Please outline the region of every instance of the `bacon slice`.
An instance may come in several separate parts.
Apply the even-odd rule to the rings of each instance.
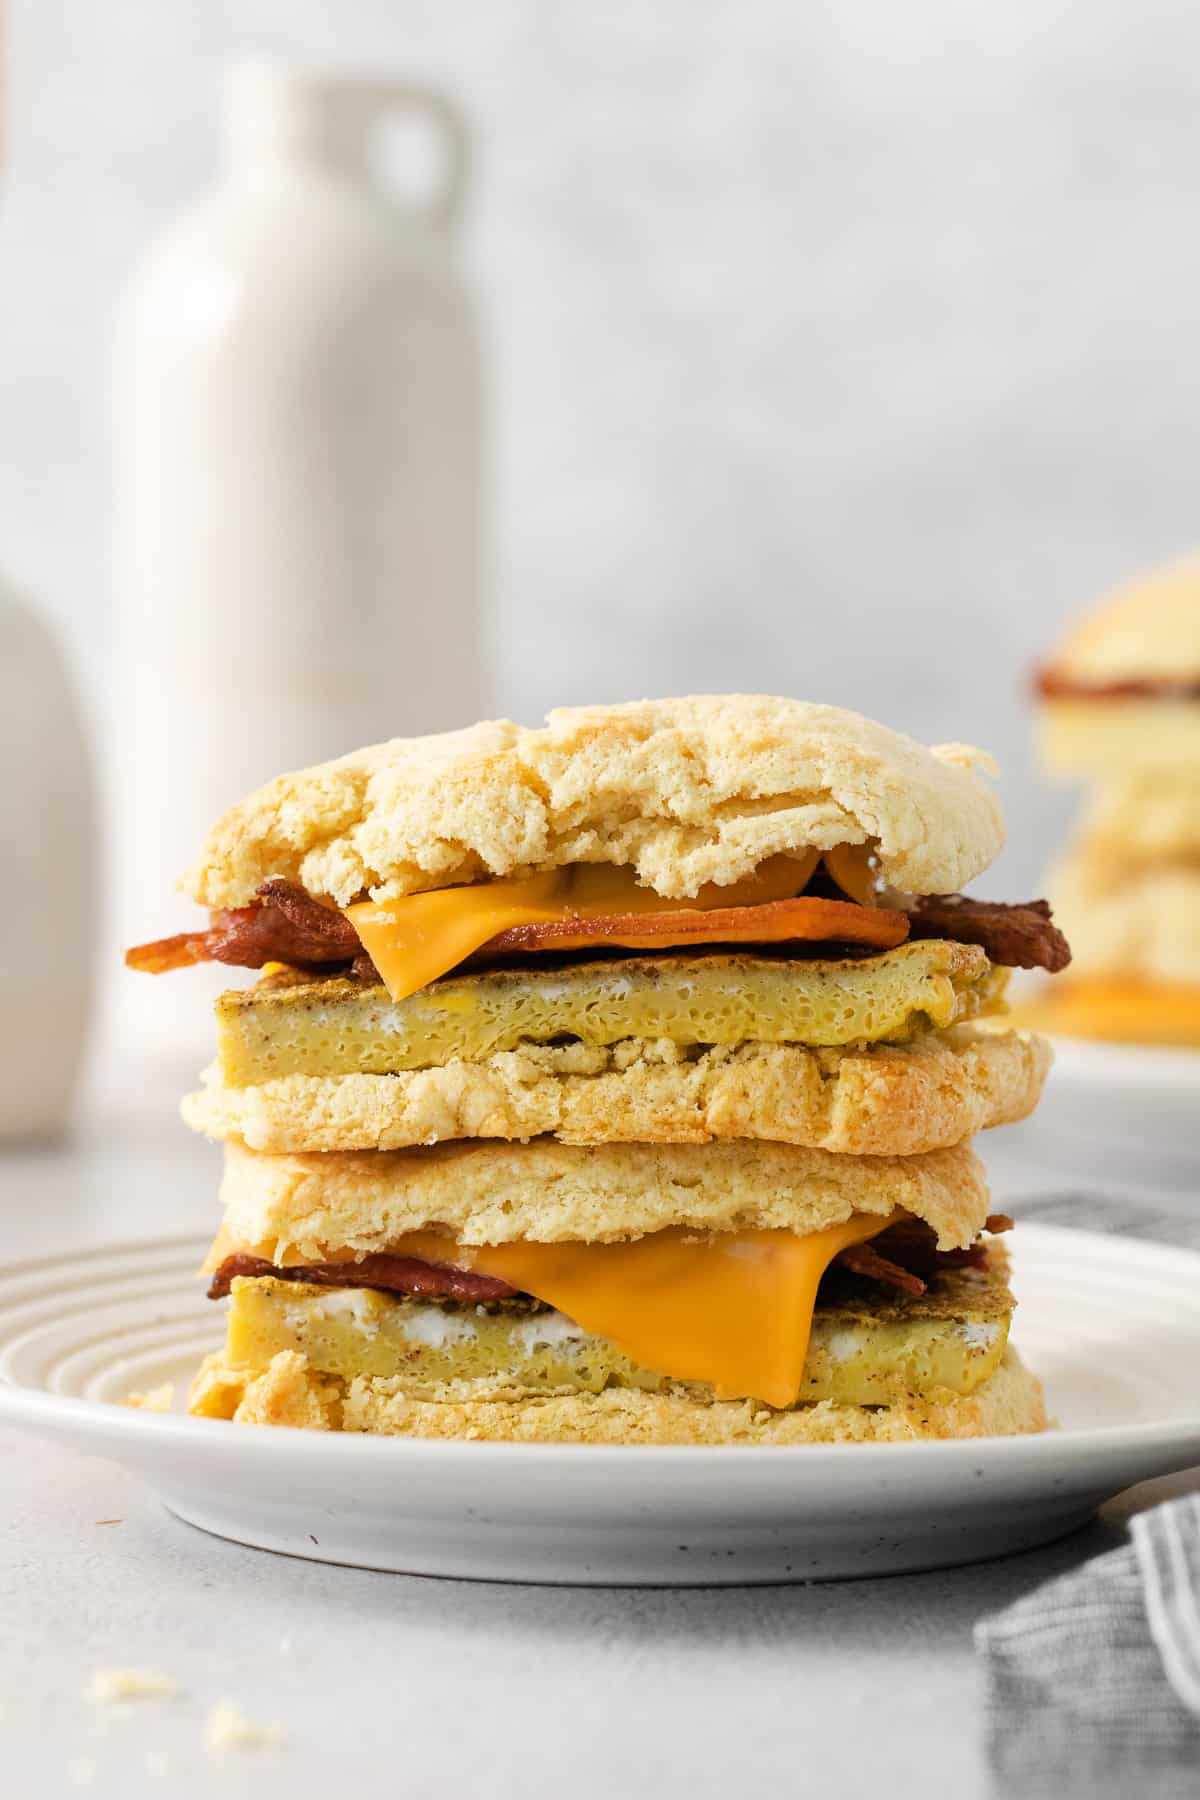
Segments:
[[[890,1227],[876,1238],[842,1251],[835,1260],[837,1265],[861,1276],[884,1283],[913,1296],[919,1296],[926,1291],[929,1279],[941,1269],[968,1267],[983,1268],[987,1263],[987,1246],[981,1237],[968,1246],[948,1251],[938,1251],[935,1233],[924,1220],[908,1219]],[[995,1236],[1013,1228],[1013,1221],[1007,1214],[992,1214],[985,1221],[985,1230]]]
[[[502,1279],[418,1259],[378,1253],[353,1261],[281,1266],[242,1251],[225,1256],[212,1275],[207,1297],[216,1300],[228,1296],[234,1278],[270,1276],[277,1279],[324,1286],[374,1288],[411,1297],[474,1304],[514,1297],[520,1292]],[[917,1297],[926,1291],[927,1279],[946,1267],[986,1267],[987,1247],[982,1239],[959,1250],[938,1251],[934,1231],[922,1220],[907,1219],[883,1232],[878,1238],[846,1249],[835,1260],[839,1267]],[[1011,1217],[996,1213],[985,1220],[985,1230],[995,1235],[1013,1228]]]
[[[992,963],[1010,967],[1041,968],[1054,973],[1067,966],[1071,959],[1070,947],[1063,933],[1053,924],[1050,905],[1044,898],[1021,904],[986,902],[958,894],[946,896],[929,896],[918,899],[908,917],[913,938],[943,938],[982,946]]]
[[[125,954],[127,967],[156,974],[207,961],[256,969],[273,960],[304,968],[346,964],[362,953],[355,929],[342,914],[313,900],[301,887],[281,879],[262,884],[259,902],[249,907],[213,911],[209,930],[183,934],[135,947]]]
[[[927,1283],[920,1277],[875,1251],[869,1241],[843,1250],[836,1259],[840,1266],[854,1273],[886,1284],[913,1296],[920,1296],[926,1291]]]
[[[586,919],[568,918],[510,927],[484,944],[472,961],[489,961],[511,955],[607,948],[658,949],[706,945],[828,943],[886,951],[909,937],[941,937],[982,946],[993,963],[1058,971],[1070,961],[1070,950],[1044,899],[1017,906],[985,902],[958,895],[919,898],[910,913],[807,893],[799,897],[744,907],[615,914]],[[339,911],[317,902],[295,883],[275,878],[263,884],[252,907],[214,911],[209,928],[137,946],[125,953],[129,968],[156,974],[207,961],[252,968],[274,961],[316,971],[354,964],[366,975],[372,971],[353,926]]]
[[[849,901],[805,896],[756,906],[708,910],[686,909],[667,913],[606,915],[586,920],[566,919],[514,927],[495,935],[476,955],[482,959],[539,951],[549,953],[592,947],[664,948],[672,944],[834,942],[885,950],[905,941],[910,926],[903,911],[864,907]],[[155,974],[206,961],[256,968],[274,960],[302,968],[327,968],[365,956],[353,925],[340,913],[315,901],[298,885],[278,879],[263,883],[255,906],[214,912],[210,928],[138,946],[125,953],[128,967]]]
[[[297,935],[313,946],[319,942],[345,956],[358,953],[359,938],[353,926],[340,911],[317,902],[298,884],[276,878],[264,882],[256,891],[264,910],[274,908]]]
[[[862,906],[854,902],[805,896],[739,908],[689,909],[651,914],[628,913],[541,922],[512,927],[496,935],[479,950],[480,958],[509,953],[551,952],[610,947],[648,949],[705,944],[813,942],[834,942],[879,949],[895,948],[909,935],[908,917],[903,911]]]
[[[138,971],[157,975],[192,965],[217,960],[214,947],[218,935],[216,931],[194,931],[155,940],[132,947],[125,952],[124,960],[127,967]]]
[[[518,1290],[498,1278],[410,1258],[379,1253],[354,1261],[282,1267],[243,1252],[226,1256],[214,1273],[207,1292],[210,1299],[223,1299],[230,1291],[231,1281],[238,1276],[273,1278],[325,1286],[374,1288],[418,1298],[478,1303],[515,1296]]]

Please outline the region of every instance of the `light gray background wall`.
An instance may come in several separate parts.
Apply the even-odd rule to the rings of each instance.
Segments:
[[[141,244],[213,166],[218,68],[237,50],[388,65],[445,79],[466,99],[478,123],[481,162],[469,253],[490,329],[496,429],[495,707],[530,719],[555,702],[703,688],[761,688],[854,704],[930,739],[965,736],[1000,752],[1015,836],[993,891],[1033,884],[1070,799],[1038,789],[1027,749],[1024,672],[1067,614],[1104,584],[1199,537],[1200,8],[1159,0],[877,0],[804,6],[795,0],[491,1],[484,7],[407,0],[10,0],[12,144],[0,215],[0,561],[43,596],[69,635],[102,717],[107,649],[105,353],[120,283]]]

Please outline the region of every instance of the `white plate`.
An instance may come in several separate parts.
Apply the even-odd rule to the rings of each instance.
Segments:
[[[556,1447],[386,1439],[255,1428],[128,1409],[115,1404],[129,1391],[174,1381],[179,1405],[198,1357],[221,1339],[223,1310],[204,1300],[193,1272],[205,1247],[200,1239],[169,1239],[109,1247],[10,1267],[0,1275],[0,1418],[141,1471],[172,1511],[199,1527],[244,1543],[319,1560],[427,1574],[558,1582],[673,1584],[796,1581],[949,1565],[1026,1548],[1077,1527],[1106,1498],[1137,1481],[1200,1463],[1200,1254],[1030,1223],[1016,1237],[1020,1347],[1045,1379],[1059,1429],[1042,1437],[905,1445],[754,1448]]]
[[[1042,1103],[1032,1119],[1020,1127],[1026,1143],[1078,1174],[1142,1185],[1200,1186],[1200,1050],[1115,1044],[1060,1037],[1054,1039],[1055,1062]]]

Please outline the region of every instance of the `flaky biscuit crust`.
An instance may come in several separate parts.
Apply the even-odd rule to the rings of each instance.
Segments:
[[[214,1066],[201,1090],[184,1101],[184,1117],[192,1127],[218,1139],[236,1138],[263,1153],[385,1150],[464,1139],[527,1139],[548,1134],[567,1144],[703,1142],[752,1138],[857,1155],[907,1156],[954,1145],[983,1129],[1027,1117],[1037,1103],[1052,1059],[1047,1041],[1027,1033],[962,1027],[903,1044],[834,1049],[758,1043],[686,1053],[670,1041],[627,1040],[609,1047],[535,1045],[472,1062],[457,1058],[442,1067],[392,1075],[290,1076],[247,1087],[224,1086]]]
[[[954,892],[987,866],[1004,841],[999,803],[978,771],[991,767],[981,753],[957,744],[929,749],[854,712],[781,698],[725,694],[555,710],[539,730],[497,720],[436,737],[392,740],[312,769],[282,776],[237,805],[218,823],[183,886],[198,901],[213,908],[247,904],[263,880],[277,876],[301,883],[313,896],[344,906],[368,893],[380,899],[497,876],[517,877],[579,861],[627,866],[661,895],[687,900],[704,884],[736,882],[773,854],[848,844],[876,844],[883,875],[897,889],[918,893]]]
[[[316,1374],[298,1351],[279,1352],[261,1374],[226,1364],[219,1352],[206,1360],[194,1383],[191,1411],[246,1423],[417,1437],[544,1443],[751,1445],[892,1442],[1038,1433],[1049,1426],[1041,1384],[1010,1348],[996,1374],[967,1397],[943,1388],[927,1395],[911,1394],[886,1407],[862,1407],[823,1402],[778,1412],[755,1401],[720,1401],[707,1404],[671,1395],[608,1388],[600,1394],[510,1401],[425,1402],[406,1399],[402,1378],[358,1377],[349,1382]]]
[[[460,1142],[429,1148],[349,1153],[263,1155],[232,1141],[225,1146],[225,1233],[233,1245],[280,1262],[319,1262],[340,1251],[383,1252],[408,1232],[436,1227],[463,1244],[621,1240],[676,1225],[706,1231],[781,1227],[806,1234],[846,1220],[855,1212],[885,1216],[898,1207],[929,1222],[944,1250],[970,1244],[983,1228],[989,1207],[985,1172],[968,1143],[911,1157],[843,1156],[819,1149],[749,1141],[661,1145],[633,1143],[575,1146],[540,1137],[528,1143]]]

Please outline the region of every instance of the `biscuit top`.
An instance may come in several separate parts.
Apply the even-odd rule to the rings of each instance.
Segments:
[[[209,907],[245,906],[263,881],[277,876],[299,883],[314,897],[343,907],[366,896],[383,899],[494,877],[518,877],[582,861],[632,867],[640,881],[667,898],[691,899],[705,883],[733,884],[770,856],[849,844],[875,847],[884,880],[899,890],[919,894],[954,893],[988,866],[1004,841],[1000,804],[980,773],[993,771],[985,754],[955,743],[930,749],[856,713],[829,706],[761,696],[721,695],[554,710],[539,730],[500,720],[425,738],[397,739],[273,781],[231,809],[217,824],[182,886]]]
[[[1089,687],[1127,683],[1156,685],[1200,682],[1200,558],[1199,554],[1169,566],[1120,589],[1085,618],[1065,638],[1049,662],[1047,673],[1059,680]]]

